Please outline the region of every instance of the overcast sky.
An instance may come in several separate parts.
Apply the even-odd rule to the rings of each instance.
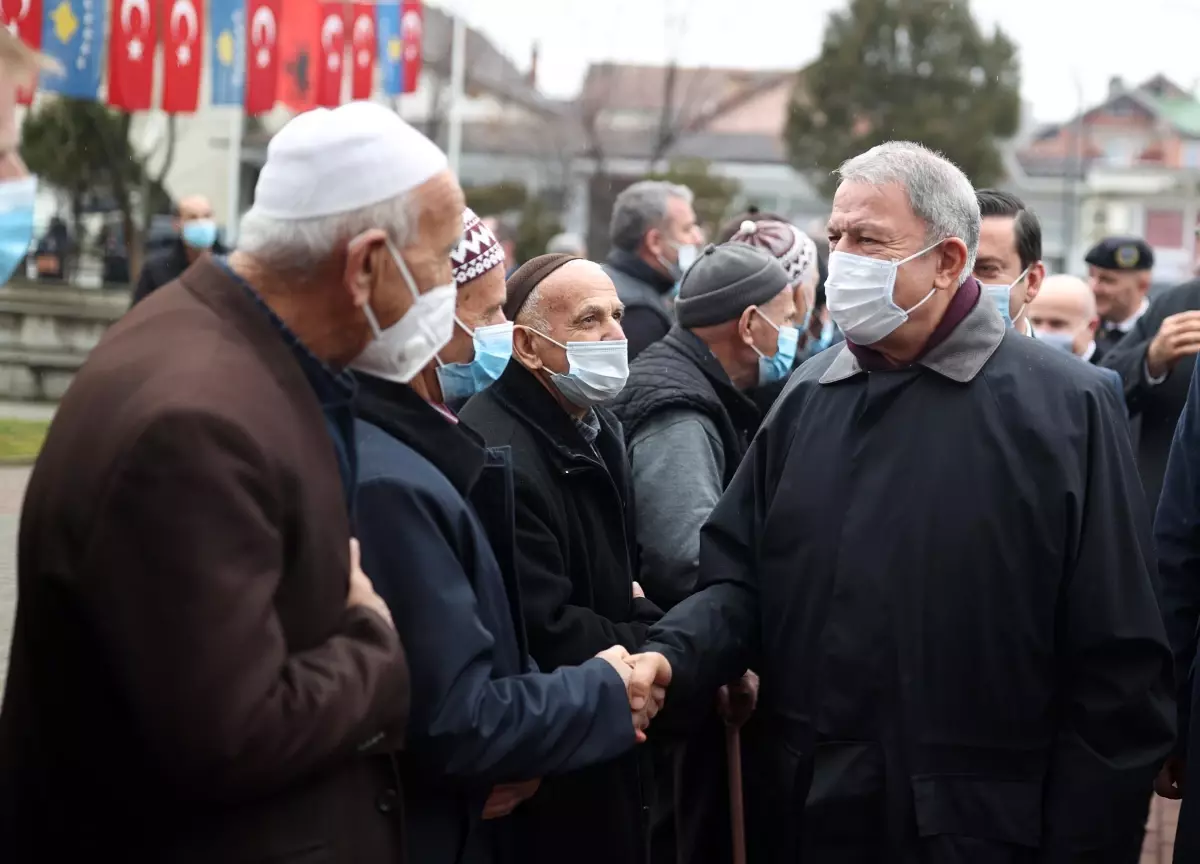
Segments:
[[[817,57],[828,11],[845,7],[847,0],[514,0],[435,0],[435,4],[451,9],[462,3],[468,21],[483,32],[524,70],[534,41],[540,44],[539,86],[552,96],[573,96],[590,61],[662,63],[675,51],[683,65],[759,68],[798,68]],[[1078,99],[1075,81],[1079,80],[1087,103],[1102,98],[1113,75],[1137,83],[1160,71],[1188,89],[1200,82],[1200,52],[1196,48],[1200,24],[1199,0],[969,0],[977,18],[986,28],[999,24],[1019,46],[1024,98],[1032,103],[1037,120],[1055,120],[1075,112]]]

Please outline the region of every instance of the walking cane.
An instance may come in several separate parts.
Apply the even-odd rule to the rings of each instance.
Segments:
[[[725,729],[728,772],[733,864],[746,864],[746,848],[742,785],[742,772],[740,742],[740,727],[728,723]]]

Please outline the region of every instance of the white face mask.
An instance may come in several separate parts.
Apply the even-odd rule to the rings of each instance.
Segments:
[[[700,252],[695,244],[681,244],[673,246],[677,252],[677,263],[673,264],[661,256],[658,256],[658,261],[678,282],[696,261]]]
[[[400,320],[385,330],[381,329],[377,318],[369,304],[363,309],[375,338],[351,364],[351,368],[407,385],[452,338],[456,311],[457,285],[452,281],[421,294],[404,260],[389,241],[388,248],[405,282],[414,298],[414,302]]]
[[[1076,334],[1068,331],[1055,331],[1034,329],[1034,338],[1050,346],[1074,355],[1075,353],[1074,343]]]
[[[522,327],[566,351],[569,368],[567,374],[551,373],[553,383],[567,399],[580,408],[588,408],[611,399],[618,395],[625,385],[629,373],[627,339],[593,342],[569,342],[565,345],[532,328]]]
[[[1015,281],[1007,285],[981,284],[981,288],[985,291],[995,304],[1006,325],[1011,327],[1016,319],[1020,318],[1026,307],[1027,303],[1023,301],[1016,316],[1010,316],[1010,302],[1012,290],[1026,278],[1032,266],[1030,264]]]
[[[939,241],[900,261],[890,261],[836,251],[829,256],[826,286],[827,307],[832,319],[850,341],[860,345],[870,345],[885,338],[907,321],[910,314],[930,299],[937,289],[931,289],[928,294],[912,307],[906,310],[896,305],[893,299],[894,286],[899,266],[924,255],[945,241]]]

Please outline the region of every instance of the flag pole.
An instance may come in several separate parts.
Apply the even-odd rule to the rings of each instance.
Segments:
[[[237,106],[231,114],[228,172],[226,228],[225,236],[226,244],[232,248],[237,238],[240,215],[240,206],[242,147],[244,130],[244,113],[241,106]]]
[[[462,113],[465,85],[465,55],[466,27],[464,16],[467,0],[459,0],[453,20],[451,55],[451,96],[447,154],[451,170],[458,175],[462,145]]]

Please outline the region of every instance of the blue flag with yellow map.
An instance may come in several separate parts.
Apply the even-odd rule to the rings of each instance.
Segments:
[[[41,51],[57,62],[61,70],[43,72],[40,79],[40,89],[82,99],[95,100],[98,96],[101,78],[101,65],[106,27],[106,10],[103,0],[45,0],[43,7],[44,18]]]
[[[210,18],[211,30],[210,47],[212,79],[211,100],[212,105],[244,105],[246,72],[245,45],[245,0],[210,0]]]
[[[383,92],[393,96],[401,94],[403,89],[403,44],[401,30],[401,19],[399,3],[379,3],[376,7],[376,30],[378,37],[378,49],[377,53]]]

